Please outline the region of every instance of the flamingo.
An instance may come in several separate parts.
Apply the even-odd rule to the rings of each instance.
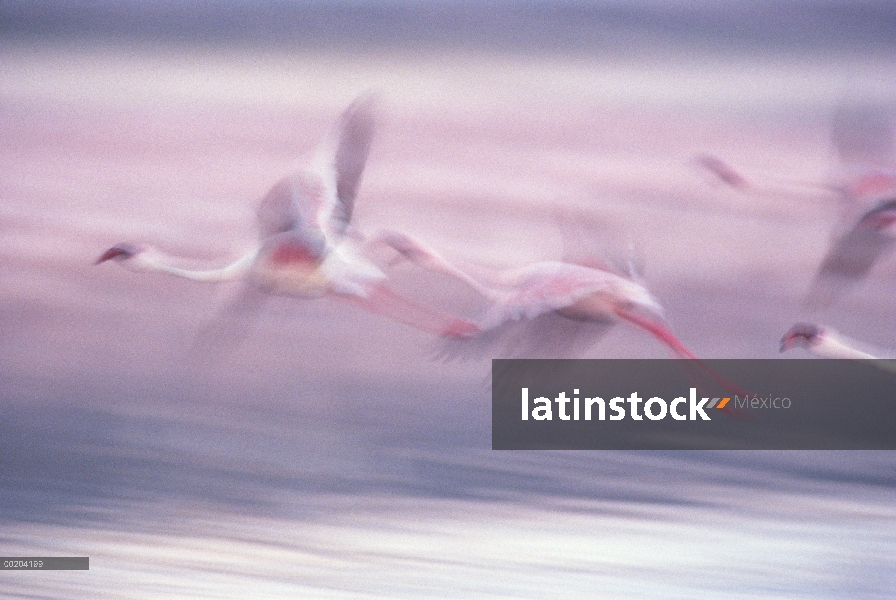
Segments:
[[[780,351],[783,352],[796,347],[802,347],[820,358],[837,359],[866,360],[868,364],[876,368],[889,373],[896,373],[896,362],[894,352],[878,352],[870,353],[858,348],[859,344],[841,335],[832,329],[824,326],[808,323],[798,323],[785,333],[781,341]]]
[[[475,324],[479,332],[463,339],[446,340],[443,350],[446,357],[504,353],[513,358],[551,358],[567,356],[584,351],[615,323],[627,322],[648,332],[680,358],[689,360],[684,366],[686,373],[699,388],[703,385],[689,366],[694,365],[724,389],[740,395],[747,395],[744,390],[715,373],[681,342],[666,326],[661,304],[644,286],[630,278],[611,271],[606,263],[594,258],[577,262],[543,261],[516,268],[496,270],[467,267],[461,270],[432,250],[406,235],[396,232],[383,232],[376,241],[394,249],[399,256],[425,269],[450,276],[463,282],[488,302],[485,315]]]
[[[806,198],[806,193],[816,194],[820,192],[831,194],[837,193],[838,189],[831,185],[807,181],[782,178],[765,174],[748,176],[721,158],[710,153],[700,153],[693,158],[696,165],[709,172],[726,185],[740,191],[752,193],[757,195],[792,196],[802,199]],[[763,184],[758,183],[757,179],[766,180]]]
[[[555,354],[559,350],[585,347],[610,326],[622,320],[649,332],[681,358],[697,358],[664,324],[663,309],[657,299],[642,285],[631,279],[603,268],[570,262],[552,261],[537,262],[522,267],[499,270],[477,269],[471,266],[463,270],[450,263],[434,251],[405,235],[397,232],[385,232],[378,240],[396,250],[401,257],[423,268],[459,279],[487,301],[486,314],[476,323],[479,333],[464,341],[464,347],[487,351],[502,347],[516,355],[527,354]]]
[[[713,174],[718,180],[732,188],[758,194],[773,194],[779,196],[794,195],[797,189],[817,195],[819,191],[839,197],[845,206],[862,205],[860,213],[869,208],[868,199],[883,188],[893,190],[893,161],[894,139],[893,127],[887,110],[883,107],[872,105],[853,105],[843,104],[835,111],[832,119],[831,142],[837,153],[840,174],[834,182],[819,182],[782,178],[767,174],[748,176],[719,157],[708,153],[700,153],[694,157],[695,164]],[[798,198],[805,199],[805,193]]]
[[[810,303],[819,306],[828,306],[835,297],[867,276],[871,269],[892,247],[896,229],[892,226],[896,220],[896,172],[894,168],[894,132],[890,116],[884,106],[870,105],[843,105],[836,110],[833,118],[831,138],[839,159],[840,181],[831,186],[839,195],[842,207],[839,221],[834,230],[833,240],[814,278],[809,297]]]
[[[781,340],[780,351],[784,352],[797,347],[803,348],[816,355],[823,358],[842,359],[878,359],[876,355],[860,350],[856,347],[856,343],[828,327],[810,323],[797,323],[786,332]]]
[[[867,275],[877,261],[891,249],[896,238],[896,173],[889,181],[893,188],[875,203],[873,207],[863,213],[853,225],[843,233],[836,237],[821,263],[815,276],[809,296],[810,303],[821,306],[826,306],[843,290],[857,283]]]
[[[257,246],[230,264],[206,269],[189,269],[178,265],[178,259],[150,246],[122,243],[112,246],[97,259],[96,265],[111,260],[132,271],[162,273],[195,281],[210,283],[241,280],[264,293],[304,298],[334,297],[421,329],[451,337],[466,337],[476,332],[475,326],[467,320],[454,318],[401,297],[387,286],[385,273],[366,257],[360,235],[349,228],[357,192],[368,154],[374,129],[372,96],[361,96],[342,113],[335,128],[308,162],[275,184],[260,202],[256,215],[261,237]]]
[[[888,112],[885,108],[873,105],[842,105],[835,111],[832,121],[831,141],[837,153],[840,173],[839,180],[828,184],[773,179],[776,187],[764,190],[721,159],[711,155],[702,155],[696,160],[729,186],[742,190],[789,195],[791,191],[780,186],[799,186],[839,198],[841,206],[841,217],[834,229],[833,240],[815,275],[808,296],[808,304],[819,307],[827,306],[846,289],[862,280],[876,263],[892,248],[896,235],[896,174],[894,167],[894,131]]]

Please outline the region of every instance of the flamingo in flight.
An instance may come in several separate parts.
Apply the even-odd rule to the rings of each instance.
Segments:
[[[610,326],[621,321],[628,322],[649,332],[681,358],[696,359],[695,355],[664,325],[662,307],[654,296],[642,285],[624,276],[596,266],[569,262],[549,261],[533,263],[526,266],[501,270],[477,269],[471,266],[463,270],[450,263],[434,251],[405,235],[397,232],[386,232],[378,239],[395,250],[403,258],[425,269],[445,274],[463,282],[488,302],[485,314],[476,324],[480,332],[463,341],[459,347],[482,352],[508,351],[516,357],[536,355],[553,356],[574,349],[583,350]]]
[[[701,378],[689,366],[694,365],[717,384],[730,392],[745,395],[745,391],[717,374],[688,349],[665,325],[662,306],[646,288],[632,279],[614,272],[601,260],[583,259],[576,262],[558,261],[543,261],[516,268],[498,270],[467,267],[460,269],[414,239],[398,232],[384,232],[377,238],[405,259],[425,269],[459,279],[487,301],[485,316],[476,322],[478,333],[463,339],[446,340],[443,349],[445,356],[507,355],[511,358],[560,358],[583,352],[615,323],[627,322],[648,332],[680,358],[689,360],[684,365],[686,374],[701,388]]]
[[[178,259],[149,246],[123,243],[111,247],[97,259],[96,265],[111,260],[132,271],[162,273],[201,282],[220,282],[240,280],[265,293],[303,298],[334,297],[418,328],[450,337],[466,337],[478,331],[472,323],[428,308],[401,297],[389,288],[383,271],[364,256],[364,246],[357,233],[349,230],[355,199],[368,154],[374,129],[373,97],[364,95],[351,104],[341,115],[335,128],[308,162],[275,184],[262,199],[256,213],[261,238],[257,246],[230,264],[210,269],[189,269],[178,266]]]
[[[821,358],[838,359],[877,359],[882,357],[857,348],[861,345],[849,339],[828,327],[811,323],[797,323],[786,332],[781,340],[780,351],[784,352],[796,348],[803,348]]]
[[[862,280],[882,257],[891,250],[896,240],[896,171],[894,167],[894,133],[890,117],[884,108],[872,105],[858,106],[843,105],[834,113],[831,138],[839,159],[840,181],[828,184],[774,180],[778,185],[801,186],[824,192],[840,199],[841,216],[834,230],[833,240],[816,273],[808,296],[810,304],[821,307],[828,306],[841,292]],[[701,155],[697,161],[729,186],[742,190],[768,193],[721,159],[711,155]],[[788,194],[789,190],[782,187],[771,193]]]
[[[792,348],[801,347],[820,358],[835,359],[865,360],[872,366],[889,373],[896,373],[896,361],[893,352],[877,352],[872,353],[859,349],[860,344],[851,340],[827,327],[809,323],[797,323],[782,336],[780,351],[784,352]]]
[[[827,306],[841,290],[856,284],[868,274],[876,262],[891,250],[896,240],[896,172],[888,180],[890,188],[870,209],[863,213],[853,225],[835,239],[825,256],[815,276],[809,299],[816,305]]]
[[[838,186],[810,181],[784,178],[766,174],[746,174],[716,155],[708,153],[700,153],[693,158],[693,163],[702,170],[709,172],[719,182],[740,192],[760,196],[792,198],[800,201],[816,197],[820,194],[826,196],[835,197],[841,194],[841,190]]]
[[[896,234],[896,172],[894,168],[894,131],[890,116],[885,108],[874,105],[842,106],[834,113],[832,137],[840,162],[841,182],[833,186],[841,199],[842,213],[834,234],[834,239],[815,276],[809,298],[814,305],[825,306],[844,290],[862,280],[879,260],[892,249]]]

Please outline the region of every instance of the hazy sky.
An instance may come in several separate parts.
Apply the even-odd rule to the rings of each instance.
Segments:
[[[361,0],[315,1],[203,1],[115,2],[102,0],[44,1],[7,0],[0,4],[0,37],[10,40],[66,40],[87,38],[250,45],[285,45],[289,47],[331,47],[365,50],[378,47],[428,49],[451,47],[489,48],[504,51],[572,52],[588,54],[672,46],[725,51],[740,48],[821,51],[826,49],[859,50],[892,48],[896,40],[896,4],[882,0],[863,2],[793,0],[772,3],[740,2],[731,3],[642,0],[631,2],[616,0],[565,2],[430,2],[406,0],[379,2]]]

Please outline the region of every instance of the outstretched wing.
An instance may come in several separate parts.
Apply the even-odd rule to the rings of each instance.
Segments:
[[[436,352],[439,358],[451,360],[494,358],[535,358],[539,359],[562,358],[579,358],[605,334],[614,324],[610,321],[573,321],[551,310],[531,318],[506,321],[493,328],[466,339],[443,339],[439,341]]]
[[[323,237],[341,236],[350,221],[359,184],[368,154],[374,127],[372,112],[373,98],[368,96],[358,99],[344,111],[329,137],[322,144],[311,163],[276,183],[260,202],[256,213],[260,234],[263,240],[287,232],[316,241]]]
[[[289,179],[283,179],[274,185],[261,201],[257,209],[256,214],[260,235],[263,239],[303,227],[303,220],[298,208],[299,204],[304,201],[294,188]]]
[[[195,335],[190,352],[190,360],[200,364],[220,358],[225,351],[237,347],[250,331],[253,319],[264,305],[268,297],[254,286],[246,282],[242,282],[237,290],[219,310],[215,317],[202,325]]]
[[[341,235],[350,222],[359,185],[369,152],[374,129],[374,119],[373,115],[374,97],[369,95],[357,99],[344,111],[337,126],[336,135],[338,140],[336,146],[333,165],[336,179],[336,202],[330,217],[330,227],[334,233]]]
[[[883,254],[891,249],[896,238],[894,227],[896,223],[896,199],[882,202],[877,206],[864,214],[855,226],[838,239],[827,254],[818,271],[809,297],[810,303],[825,307],[843,290],[863,279]]]

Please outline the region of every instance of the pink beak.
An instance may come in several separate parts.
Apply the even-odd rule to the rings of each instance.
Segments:
[[[791,348],[795,345],[795,335],[786,335],[781,339],[780,347],[779,351],[783,353]]]

